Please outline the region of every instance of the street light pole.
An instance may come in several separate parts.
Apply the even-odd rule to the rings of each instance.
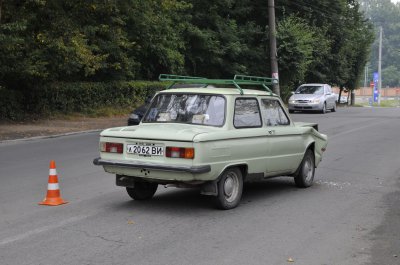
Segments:
[[[270,52],[270,62],[271,66],[272,78],[275,78],[279,80],[275,83],[274,81],[273,88],[274,93],[280,96],[279,77],[278,67],[277,56],[276,33],[275,18],[275,11],[274,0],[268,0],[268,8],[269,26],[269,30]]]

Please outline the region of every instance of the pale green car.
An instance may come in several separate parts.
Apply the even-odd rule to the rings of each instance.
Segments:
[[[159,184],[180,187],[199,187],[202,194],[214,196],[217,206],[222,209],[232,209],[240,203],[244,181],[264,179],[279,176],[293,176],[297,187],[308,187],[312,185],[316,168],[320,162],[327,145],[327,136],[318,132],[317,125],[308,123],[293,123],[280,98],[266,87],[272,83],[273,79],[243,76],[237,76],[232,80],[222,80],[164,75],[159,79],[173,81],[173,83],[196,83],[203,84],[196,88],[173,88],[159,92],[152,100],[146,114],[139,125],[106,129],[100,135],[100,157],[94,160],[94,165],[102,165],[105,171],[116,175],[116,185],[126,187],[128,193],[134,200],[144,200],[152,198]],[[243,89],[249,85],[260,87],[264,90]],[[218,88],[209,84],[223,86]]]

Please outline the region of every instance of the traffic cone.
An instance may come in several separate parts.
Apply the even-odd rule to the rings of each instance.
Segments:
[[[60,195],[60,193],[57,174],[55,162],[56,161],[52,160],[50,162],[49,176],[47,194],[45,198],[42,202],[38,203],[41,205],[56,206],[67,203],[69,202],[63,200]]]

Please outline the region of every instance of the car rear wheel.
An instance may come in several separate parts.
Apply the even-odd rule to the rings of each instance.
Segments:
[[[304,188],[310,187],[313,183],[315,170],[315,161],[314,154],[312,150],[308,149],[305,154],[301,163],[301,164],[294,177],[295,183],[297,187]]]
[[[294,110],[289,110],[289,113],[294,113]]]
[[[235,208],[239,203],[241,199],[243,187],[243,181],[242,172],[237,168],[228,168],[223,174],[217,185],[218,190],[218,194],[216,198],[216,204],[218,208],[225,210]]]
[[[158,187],[158,183],[142,182],[137,181],[134,183],[134,187],[126,187],[127,192],[130,197],[135,200],[147,200],[152,198],[156,191]]]

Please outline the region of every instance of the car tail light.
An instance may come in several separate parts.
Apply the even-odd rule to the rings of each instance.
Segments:
[[[123,144],[121,143],[102,142],[101,142],[100,144],[100,148],[101,152],[116,153],[123,153]]]
[[[178,158],[193,159],[194,157],[194,148],[173,147],[166,147],[166,157],[174,158]]]

